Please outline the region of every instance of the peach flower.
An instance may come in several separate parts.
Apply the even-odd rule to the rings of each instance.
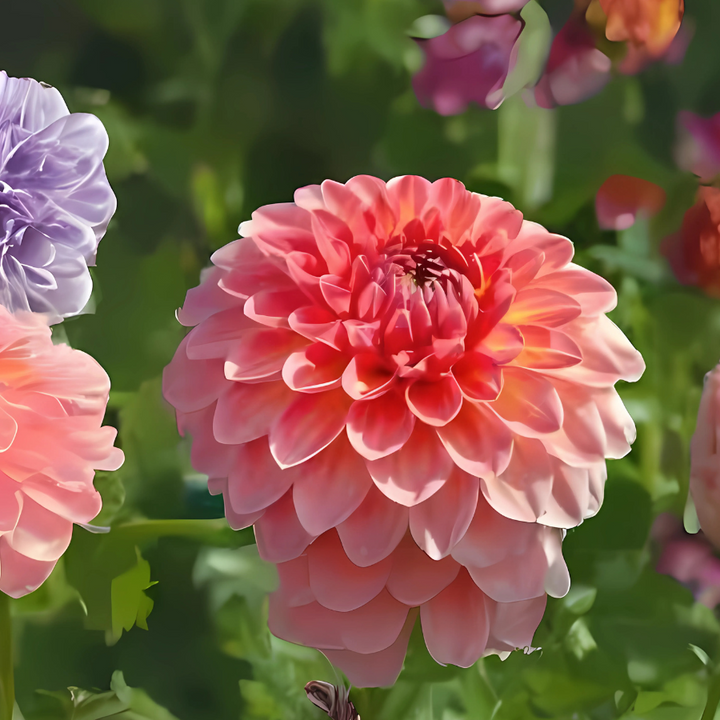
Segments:
[[[110,385],[107,374],[91,357],[66,345],[53,345],[47,316],[20,311],[15,316],[0,305],[0,591],[14,597],[26,595],[43,583],[70,542],[73,523],[88,523],[101,510],[101,499],[93,484],[94,470],[115,470],[123,463],[123,453],[113,445],[117,430],[101,426],[106,407]]]
[[[180,432],[191,434],[193,467],[209,476],[210,491],[223,494],[227,518],[234,529],[253,524],[261,557],[297,569],[332,538],[334,550],[324,555],[329,577],[352,564],[374,579],[356,583],[358,619],[306,592],[297,606],[320,603],[316,625],[294,613],[284,620],[284,590],[274,600],[271,625],[277,634],[332,651],[366,654],[388,651],[390,646],[341,644],[345,630],[392,616],[392,669],[364,681],[385,684],[401,664],[414,607],[422,609],[446,588],[430,584],[435,568],[418,579],[418,595],[404,601],[392,595],[381,575],[401,551],[415,554],[406,567],[447,568],[476,585],[477,610],[488,596],[495,603],[540,602],[546,590],[562,595],[569,581],[560,551],[560,528],[572,527],[596,513],[602,501],[606,458],[626,455],[634,438],[634,426],[613,386],[618,379],[636,380],[644,370],[642,358],[605,314],[616,305],[615,291],[605,280],[572,263],[573,243],[525,219],[508,202],[468,192],[460,182],[405,176],[386,182],[362,175],[342,184],[329,181],[297,190],[294,203],[264,206],[240,227],[242,238],[216,251],[199,287],[190,290],[178,318],[191,329],[164,373],[164,395],[176,408]],[[504,652],[517,646],[511,633],[502,647],[486,643],[479,624],[474,659],[494,648]],[[530,613],[525,630],[518,637],[528,644],[540,616]],[[442,662],[468,662],[456,650],[434,654]],[[351,673],[355,655],[349,655],[342,668]]]
[[[696,509],[700,525],[704,533],[715,546],[720,548],[720,456],[718,452],[718,440],[720,436],[720,365],[705,375],[705,383],[699,408],[696,429],[691,442],[691,459],[690,490]]]
[[[651,56],[658,57],[664,54],[674,39],[680,27],[684,12],[684,0],[599,0],[599,4],[607,17],[606,36],[610,41],[627,41],[633,45],[643,47]]]
[[[665,204],[666,194],[664,190],[654,183],[640,178],[624,175],[611,175],[602,185],[597,192],[595,202],[596,212],[599,224],[603,229],[624,230],[634,225],[637,215],[651,217],[657,214]]]
[[[720,189],[708,186],[700,186],[696,203],[685,213],[681,230],[665,239],[661,245],[661,252],[667,259],[678,281],[683,284],[700,287],[709,295],[720,298]]]

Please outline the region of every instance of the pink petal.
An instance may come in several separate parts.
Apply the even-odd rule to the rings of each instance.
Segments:
[[[550,381],[538,373],[514,367],[507,367],[503,372],[505,380],[502,393],[492,406],[493,410],[506,420],[539,433],[551,433],[559,429],[563,422],[563,407],[556,389]]]
[[[278,419],[270,430],[270,448],[274,458],[281,467],[292,467],[308,460],[329,445],[342,431],[345,427],[350,401],[342,390],[337,389],[323,393],[302,395],[295,400]]]
[[[581,306],[573,298],[560,292],[539,287],[528,287],[518,292],[510,309],[503,319],[507,323],[518,325],[543,325],[547,327],[554,327],[561,326],[580,316],[582,312]]]
[[[281,498],[302,475],[298,468],[281,469],[275,462],[269,450],[266,438],[259,438],[238,448],[235,463],[228,477],[228,496],[234,512],[241,514],[248,514],[263,510]]]
[[[387,582],[393,562],[389,558],[367,567],[358,567],[349,560],[344,551],[336,532],[332,529],[315,540],[307,549],[310,586],[317,601],[326,608],[342,612],[347,612],[363,606],[379,594]]]
[[[321,392],[340,387],[342,375],[348,363],[348,357],[321,342],[317,342],[289,356],[285,362],[282,372],[283,378],[288,387],[299,392]]]
[[[463,565],[478,568],[492,566],[507,557],[524,555],[532,544],[539,545],[537,538],[542,529],[534,523],[524,523],[509,519],[501,515],[492,508],[482,495],[479,495],[474,517],[465,534],[451,552],[452,557]]]
[[[476,352],[467,352],[453,367],[452,372],[463,395],[470,400],[477,401],[492,401],[496,399],[502,390],[502,371],[489,356]]]
[[[354,452],[346,438],[341,436],[322,452],[297,469],[300,476],[295,482],[293,490],[294,503],[300,523],[311,535],[318,535],[346,520],[360,505],[372,486],[370,475],[361,458]]]
[[[429,652],[439,664],[453,664],[462,667],[470,667],[484,654],[489,632],[489,618],[484,595],[473,583],[466,571],[462,570],[454,582],[448,587],[421,607],[420,612],[424,638]]]
[[[171,362],[165,369],[163,373],[163,397],[178,410],[184,412],[192,412],[206,407],[215,401],[229,385],[223,374],[223,364],[221,360],[188,360],[187,351],[188,336],[180,344]]]
[[[630,382],[638,381],[646,368],[642,357],[619,328],[606,316],[602,315],[596,318],[579,320],[563,329],[581,349],[583,360],[581,364],[567,369],[546,371],[547,375],[559,375],[562,379],[597,387],[606,387],[612,385],[620,378]]]
[[[65,551],[69,545],[72,534],[73,523],[46,509],[27,496],[24,495],[19,519],[16,526],[12,532],[4,535],[3,538],[14,551],[30,559],[45,562],[56,561]]]
[[[357,452],[369,460],[376,460],[396,452],[402,448],[409,439],[416,424],[414,415],[409,410],[404,399],[399,393],[390,392],[376,398],[358,401],[353,404],[348,415],[347,434],[350,441]]]
[[[228,380],[239,381],[254,381],[274,378],[281,371],[286,360],[293,352],[307,345],[307,340],[293,332],[282,328],[263,328],[245,332],[240,341],[236,343],[228,354],[224,368],[225,375]]]
[[[362,654],[349,651],[327,650],[324,653],[330,662],[340,668],[347,677],[351,684],[358,687],[380,687],[393,685],[397,679],[401,671],[411,633],[417,617],[417,610],[411,610],[408,614],[406,621],[397,639],[391,646],[377,653]]]
[[[337,350],[342,350],[347,344],[347,333],[341,320],[326,309],[317,306],[301,307],[291,314],[288,319],[290,327],[297,333],[313,341],[318,340]]]
[[[308,560],[307,555],[302,555],[292,560],[276,565],[279,583],[277,594],[282,597],[283,603],[289,607],[298,607],[315,602],[315,597],[310,586]]]
[[[0,591],[14,598],[20,598],[37,589],[49,576],[56,564],[57,560],[41,561],[29,558],[14,550],[8,543],[5,537],[0,537]]]
[[[15,487],[15,483],[10,484],[8,490],[15,491],[20,489],[22,493],[50,512],[76,523],[88,523],[101,511],[102,501],[100,494],[92,488],[82,486],[69,488],[58,484],[48,483],[46,478],[38,475],[27,478],[21,483],[21,487]],[[17,499],[10,498],[3,492],[0,502],[4,522],[11,521],[13,526],[17,517],[16,513]],[[0,526],[0,530],[13,529]]]
[[[177,312],[178,321],[184,326],[192,327],[206,320],[216,313],[235,307],[242,304],[242,299],[227,293],[217,285],[225,273],[219,268],[211,268],[209,273],[204,276],[200,285],[188,290],[184,304]]]
[[[522,350],[524,346],[524,340],[522,335],[515,326],[503,323],[499,323],[492,328],[488,334],[483,337],[481,343],[477,345],[476,349],[477,353],[487,356],[496,364],[503,365],[513,360]],[[478,362],[476,358],[473,362]]]
[[[609,312],[617,306],[617,294],[613,286],[600,276],[571,262],[562,270],[545,275],[534,282],[533,286],[556,290],[571,297],[580,304],[583,316],[595,316]]]
[[[406,536],[392,554],[392,569],[387,580],[387,588],[391,595],[404,604],[410,606],[420,606],[432,598],[454,581],[461,566],[451,558],[445,558],[441,560],[434,560],[429,557],[415,544],[410,536]]]
[[[187,355],[189,359],[194,360],[225,358],[249,330],[258,329],[257,323],[247,317],[242,306],[213,314],[191,331],[188,336]]]
[[[533,636],[543,617],[547,601],[546,595],[529,600],[510,603],[491,603],[493,608],[490,612],[492,618],[490,635],[488,639],[487,649],[499,653],[510,652],[518,648],[532,647]]]
[[[276,328],[289,328],[288,318],[291,313],[302,307],[307,305],[307,298],[302,292],[284,289],[279,291],[273,290],[264,290],[249,297],[244,306],[244,311],[247,317],[265,326]]]
[[[373,485],[368,492],[363,501],[348,518],[337,526],[337,530],[347,555],[354,564],[363,567],[371,565],[387,557],[395,548],[407,531],[408,523],[408,510],[403,506],[390,500]]]
[[[525,325],[517,327],[524,336],[525,346],[523,350],[514,361],[517,366],[538,369],[566,368],[579,364],[582,360],[582,353],[576,343],[562,332],[539,326]]]
[[[498,602],[514,602],[532,599],[544,595],[545,591],[545,580],[548,570],[547,560],[542,548],[539,543],[532,543],[523,555],[521,563],[515,556],[508,556],[494,565],[478,568],[471,565],[466,566],[474,582],[487,596]]]
[[[18,430],[18,425],[15,419],[0,406],[0,452],[5,452],[10,448],[14,440]]]
[[[386,457],[372,461],[367,461],[367,467],[377,487],[391,500],[407,507],[411,507],[420,503],[430,497],[442,487],[452,472],[453,464],[450,458],[438,441],[434,431],[421,423],[417,423],[411,437],[402,449]]]
[[[462,406],[462,394],[455,378],[451,376],[446,376],[434,382],[418,381],[409,385],[406,391],[407,404],[411,411],[423,422],[429,425],[439,427],[445,425],[455,418]]]
[[[450,424],[437,430],[438,435],[449,455],[458,467],[476,477],[480,477],[490,472],[502,473],[509,462],[512,445],[512,435],[503,423],[495,415],[467,401],[458,415]]]
[[[439,560],[448,555],[465,534],[474,516],[477,504],[479,488],[478,479],[469,475],[456,467],[445,485],[431,497],[410,509],[409,514],[410,529],[415,542],[432,560]]]
[[[491,506],[499,513],[510,519],[526,522],[534,522],[544,514],[553,488],[553,471],[546,449],[539,440],[516,437],[514,441],[511,459],[507,469],[499,476],[487,475],[480,481],[483,494]]]
[[[356,401],[378,395],[387,390],[394,381],[394,372],[388,368],[384,360],[375,353],[360,353],[351,360],[343,374],[342,385],[346,393]]]
[[[226,518],[230,527],[234,530],[240,530],[251,526],[264,514],[264,510],[246,514],[237,513],[232,507],[229,497],[228,488],[228,482],[227,478],[210,478],[208,481],[208,490],[211,495],[223,494],[224,507]]]
[[[288,491],[283,497],[266,510],[260,519],[255,523],[254,530],[260,557],[268,562],[279,563],[291,560],[302,554],[313,539],[312,535],[308,534],[298,520],[292,497],[292,491]]]
[[[218,442],[231,445],[246,443],[269,434],[271,426],[284,411],[296,396],[282,382],[272,381],[255,384],[246,384],[238,382],[230,384],[229,389],[219,397],[213,419],[213,434]]]

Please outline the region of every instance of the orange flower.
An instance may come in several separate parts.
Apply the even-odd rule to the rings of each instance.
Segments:
[[[684,11],[684,0],[599,0],[599,4],[607,17],[606,36],[610,41],[627,41],[636,46],[643,46],[652,56],[660,56],[667,50],[679,30]]]

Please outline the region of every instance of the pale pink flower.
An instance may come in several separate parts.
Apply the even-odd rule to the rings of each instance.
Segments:
[[[458,22],[477,14],[484,15],[499,15],[519,12],[530,0],[443,0],[445,7],[447,16],[454,22]]]
[[[688,111],[678,113],[678,143],[676,147],[676,159],[679,167],[698,176],[704,181],[710,181],[720,174],[720,112],[708,119]]]
[[[562,597],[569,589],[569,577],[561,553],[560,531],[533,523],[522,523],[502,517],[480,495],[472,521],[450,555],[435,561],[421,550],[412,534],[406,533],[389,556],[373,564],[364,564],[355,549],[352,556],[344,549],[343,525],[318,537],[297,558],[279,564],[280,587],[270,598],[269,625],[272,632],[283,639],[321,649],[327,657],[345,672],[352,684],[363,686],[391,685],[399,674],[418,611],[427,648],[437,663],[469,667],[484,655],[497,654],[503,658],[517,648],[529,648],[545,608],[547,593]]]
[[[706,374],[704,387],[699,408],[696,429],[691,442],[691,459],[690,490],[696,509],[700,525],[704,533],[715,546],[720,548],[720,456],[718,450],[720,435],[720,365]]]
[[[534,90],[535,100],[540,107],[548,108],[579,103],[599,93],[610,79],[611,60],[596,47],[596,39],[584,16],[584,12],[575,12],[560,30],[553,41],[545,70]]]
[[[626,230],[634,224],[638,215],[647,218],[654,216],[662,209],[666,200],[666,194],[664,190],[654,183],[640,178],[624,175],[611,175],[602,185],[596,194],[595,205],[598,222],[601,228],[616,230]]]
[[[123,461],[123,453],[113,446],[116,429],[101,426],[106,407],[110,384],[106,373],[90,356],[64,345],[53,345],[47,316],[19,311],[15,316],[0,305],[0,591],[14,597],[20,597],[36,589],[47,577],[69,544],[74,523],[88,523],[101,510],[101,497],[93,486],[94,470],[116,470]]]
[[[522,20],[510,15],[488,16],[474,15],[449,28],[444,34],[430,39],[415,39],[425,56],[425,65],[413,78],[413,88],[420,104],[426,107],[433,107],[440,115],[453,115],[463,112],[471,102],[491,110],[499,107],[504,98],[502,89],[508,74],[515,62],[517,54],[517,42],[524,24]]]

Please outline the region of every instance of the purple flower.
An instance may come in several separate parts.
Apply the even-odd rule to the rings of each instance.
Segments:
[[[413,77],[413,86],[419,101],[423,106],[432,107],[442,115],[453,115],[463,112],[471,101],[482,107],[497,109],[504,99],[502,88],[517,53],[516,45],[524,23],[512,15],[487,16],[475,15],[453,26],[442,35],[429,39],[415,40],[426,55],[425,66]]]
[[[679,141],[676,147],[676,159],[680,168],[693,173],[700,177],[702,181],[707,182],[720,174],[720,113],[708,118],[703,117],[688,111],[683,111],[678,114],[678,121]]]
[[[54,321],[80,312],[90,297],[93,284],[87,266],[94,263],[97,247],[116,208],[116,201],[105,174],[102,161],[108,147],[107,134],[99,118],[81,113],[70,114],[59,91],[29,78],[11,78],[0,70],[0,303],[12,311],[25,310],[48,313]]]

